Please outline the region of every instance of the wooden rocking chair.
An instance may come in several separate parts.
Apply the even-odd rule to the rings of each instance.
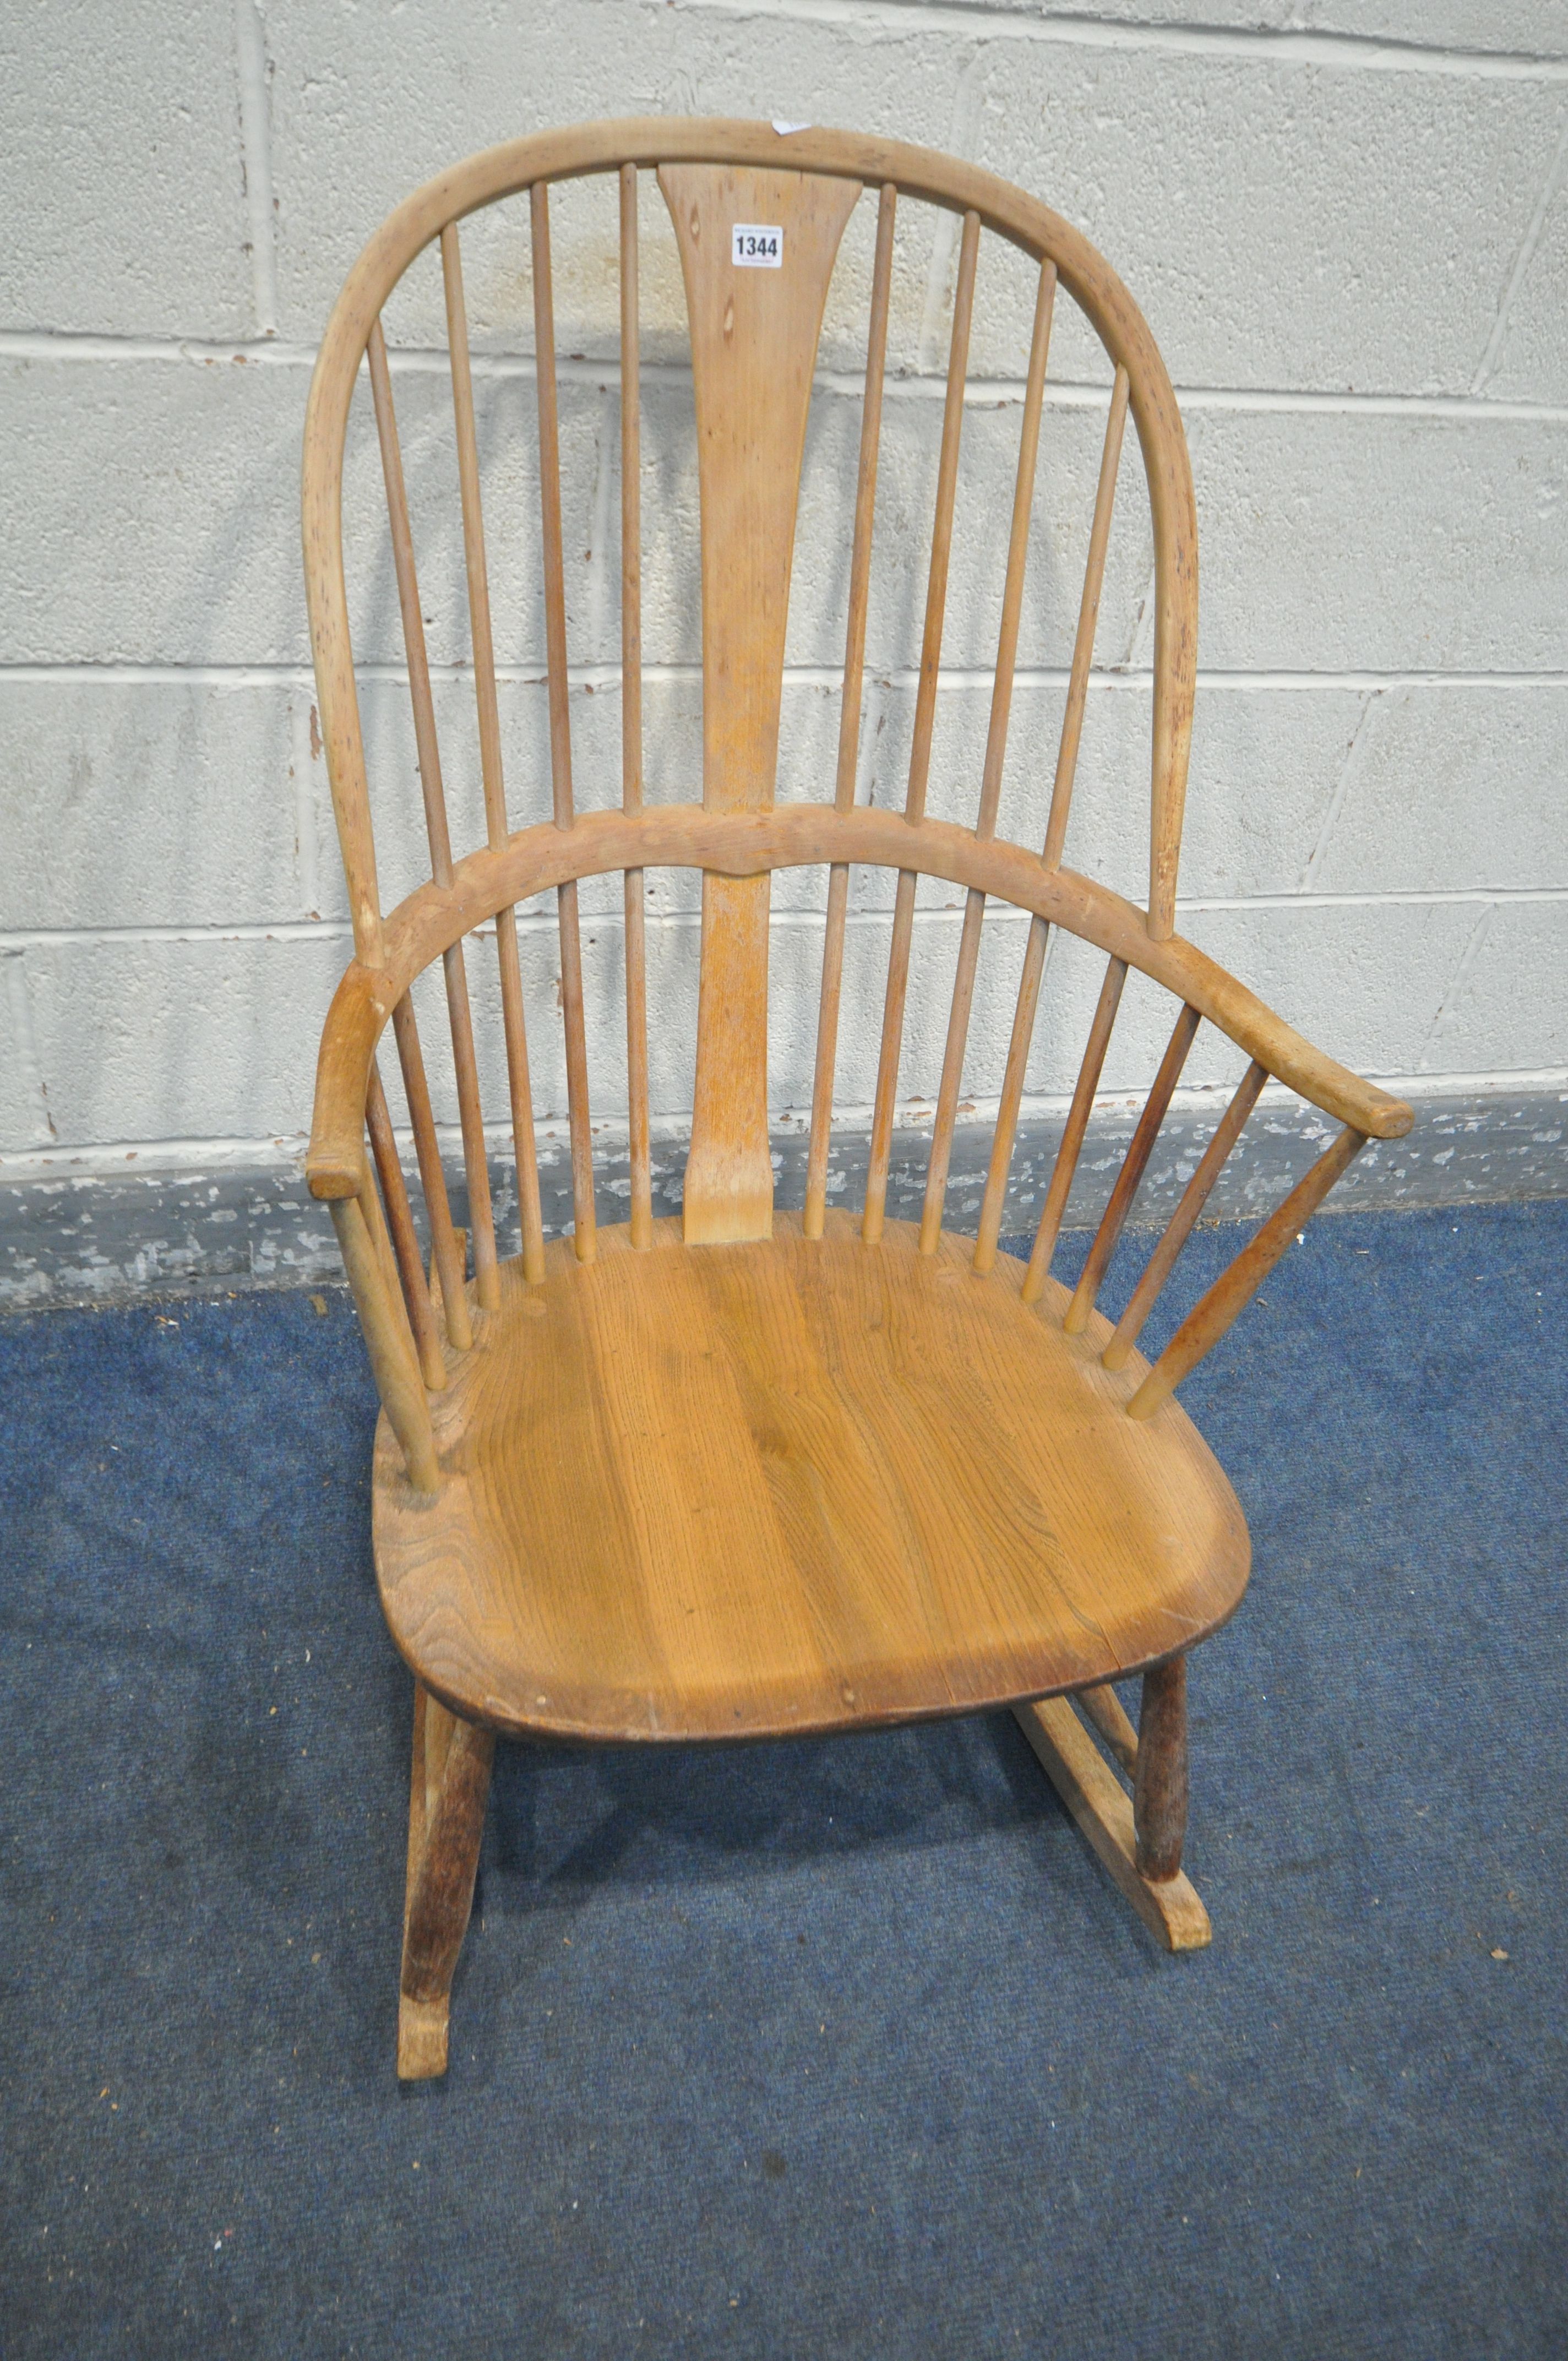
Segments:
[[[308,1180],[331,1206],[383,1407],[374,1455],[374,1552],[386,1617],[417,1682],[398,2065],[405,2077],[445,2070],[449,1987],[470,1911],[494,1739],[682,1742],[821,1732],[1010,1706],[1095,1850],[1151,1930],[1173,1950],[1208,1941],[1208,1916],[1180,1869],[1187,1802],[1185,1655],[1234,1610],[1249,1573],[1249,1536],[1231,1488],[1172,1391],[1223,1334],[1365,1139],[1406,1132],[1411,1113],[1313,1049],[1172,928],[1195,675],[1196,539],[1189,456],[1168,375],[1139,312],[1103,259],[1047,207],[973,166],[872,137],[739,123],[647,119],[542,135],[477,156],[420,189],[370,239],[331,316],[310,396],[302,478],[305,565],[322,726],[356,949],[331,1005],[321,1049]],[[619,807],[576,812],[571,766],[549,189],[589,173],[620,177],[622,770]],[[530,202],[554,818],[513,832],[505,795],[458,222],[521,191]],[[961,219],[911,763],[902,812],[857,807],[854,795],[896,208],[915,200]],[[679,243],[695,379],[701,519],[703,772],[701,802],[644,803],[641,720],[638,174],[656,171]],[[989,232],[1038,265],[987,750],[972,829],[926,816],[978,252]],[[864,191],[877,208],[835,796],[774,804],[784,637],[807,411],[828,283],[846,222]],[[1050,328],[1058,286],[1080,305],[1115,368],[1044,852],[996,835]],[[487,843],[453,858],[381,309],[411,260],[440,242]],[[1061,865],[1124,422],[1131,412],[1148,479],[1156,578],[1149,884],[1146,910]],[[385,483],[430,854],[430,882],[382,914],[346,600],[340,510],[350,398],[367,359]],[[1344,1127],[1149,1366],[1135,1347],[1152,1305],[1270,1075]],[[828,869],[825,951],[804,1211],[775,1213],[767,1112],[766,1017],[771,873],[806,863]],[[644,950],[645,873],[700,869],[702,920],[694,1111],[680,1220],[652,1217]],[[1049,928],[1097,945],[1108,967],[1028,1265],[997,1249]],[[826,1205],[850,864],[897,873],[865,1201],[859,1219]],[[1128,969],[1175,995],[1175,1027],[1076,1289],[1048,1270]],[[921,1221],[884,1219],[918,878],[967,892]],[[1198,1027],[1208,1021],[1252,1060],[1119,1322],[1094,1303]],[[630,1220],[598,1224],[588,1098],[577,881],[623,873]],[[986,899],[1032,914],[977,1238],[941,1227]],[[515,905],[555,894],[575,1218],[571,1236],[544,1241]],[[515,1152],[521,1254],[498,1255],[464,938],[494,930]],[[438,958],[444,969],[473,1261],[451,1213],[410,986]],[[427,1280],[376,1054],[391,1019],[432,1245]],[[1136,1733],[1108,1683],[1143,1675]]]

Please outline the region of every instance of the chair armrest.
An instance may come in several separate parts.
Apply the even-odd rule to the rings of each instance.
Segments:
[[[1367,1137],[1394,1139],[1407,1135],[1415,1121],[1413,1109],[1319,1050],[1235,978],[1183,938],[1174,937],[1158,946],[1158,962],[1141,958],[1135,961],[1178,992],[1281,1082],[1319,1109]]]
[[[355,961],[346,969],[334,994],[323,1031],[318,1058],[312,1134],[305,1161],[306,1180],[313,1197],[327,1201],[356,1196],[365,1167],[366,1102],[370,1066],[378,1040],[395,1003],[389,978]]]
[[[584,815],[566,831],[547,824],[517,833],[499,848],[471,854],[458,864],[452,887],[421,887],[385,921],[385,970],[353,961],[340,981],[323,1031],[307,1174],[312,1193],[323,1200],[355,1194],[362,1168],[366,1095],[375,1045],[401,992],[428,961],[499,907],[571,878],[626,866],[696,865],[740,876],[778,867],[850,861],[899,869],[911,866],[1031,910],[1143,971],[1188,1003],[1299,1096],[1366,1137],[1397,1138],[1410,1131],[1414,1111],[1315,1048],[1218,963],[1180,936],[1152,939],[1143,912],[1121,896],[1070,870],[1047,871],[1036,854],[946,823],[864,808],[842,815],[828,807],[798,804],[762,814],[708,814],[695,807],[652,807],[630,818],[617,810]]]

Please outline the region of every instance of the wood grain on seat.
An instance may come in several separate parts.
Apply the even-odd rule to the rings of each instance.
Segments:
[[[460,1712],[519,1732],[605,1741],[762,1736],[974,1709],[1117,1675],[1193,1644],[1230,1616],[1246,1583],[1250,1549],[1238,1503],[1209,1449],[1176,1402],[1137,1425],[1123,1411],[1147,1367],[1135,1353],[1115,1375],[1100,1366],[1110,1325],[1096,1313],[1080,1337],[1062,1333],[1067,1292],[1051,1281],[1038,1308],[1022,1303],[1023,1266],[1005,1256],[979,1278],[965,1242],[944,1235],[936,1256],[920,1257],[913,1225],[894,1223],[869,1246],[847,1214],[830,1213],[821,1241],[806,1240],[798,1215],[778,1216],[772,1242],[684,1249],[678,1222],[655,1224],[652,1251],[633,1251],[625,1227],[600,1232],[598,1261],[582,1265],[564,1241],[547,1246],[543,1285],[503,1265],[501,1303],[432,1406],[444,1481],[434,1499],[414,1492],[385,1421],[375,1457],[375,1543],[383,1601],[397,1643],[424,1683]]]

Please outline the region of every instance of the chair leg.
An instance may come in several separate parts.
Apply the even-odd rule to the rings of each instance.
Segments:
[[[1189,1787],[1186,1707],[1186,1658],[1180,1655],[1144,1675],[1135,1777],[1135,1864],[1141,1875],[1156,1883],[1167,1883],[1179,1874],[1188,1811]]]
[[[398,2071],[401,2079],[426,2079],[446,2071],[450,1987],[471,1911],[494,1747],[494,1731],[460,1720],[416,1682],[407,1881],[400,2000]]]
[[[1157,1938],[1173,1952],[1204,1948],[1212,1936],[1203,1902],[1179,1867],[1186,1817],[1185,1663],[1180,1659],[1146,1675],[1135,1761],[1135,1797],[1130,1797],[1066,1696],[1014,1707],[1014,1719],[1103,1866]],[[1103,1697],[1090,1697],[1085,1710],[1120,1757],[1131,1733],[1108,1709]]]

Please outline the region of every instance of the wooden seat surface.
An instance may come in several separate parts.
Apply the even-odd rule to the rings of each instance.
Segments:
[[[1140,1424],[1123,1407],[1147,1367],[1138,1356],[1113,1376],[1098,1360],[1110,1329],[1098,1314],[1076,1338],[1062,1332],[1067,1292],[1051,1281],[1039,1307],[1021,1302],[1023,1266],[1003,1256],[984,1279],[970,1269],[971,1243],[943,1235],[935,1256],[920,1257],[913,1225],[894,1223],[869,1246],[848,1214],[829,1214],[824,1238],[807,1242],[797,1215],[777,1216],[771,1242],[686,1248],[675,1221],[656,1224],[652,1249],[633,1251],[626,1229],[601,1230],[593,1263],[554,1242],[541,1284],[503,1265],[500,1305],[432,1405],[444,1481],[435,1497],[416,1494],[385,1416],[375,1454],[375,1550],[383,1602],[397,1644],[425,1684],[459,1712],[521,1733],[598,1741],[757,1737],[971,1710],[1119,1675],[1199,1641],[1234,1611],[1247,1580],[1250,1543],[1235,1496],[1196,1428],[1174,1400]]]

